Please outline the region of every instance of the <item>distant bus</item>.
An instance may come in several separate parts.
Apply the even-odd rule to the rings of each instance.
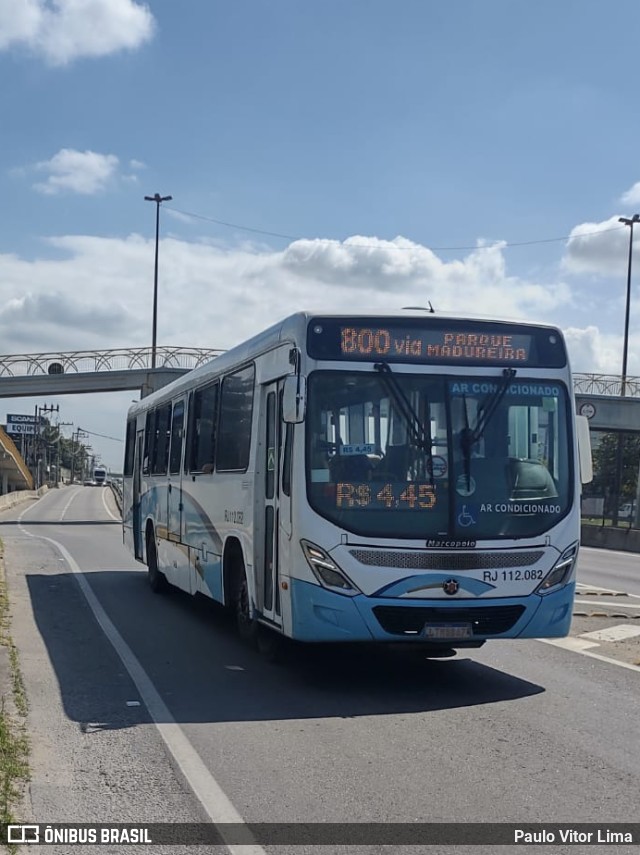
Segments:
[[[592,478],[587,421],[576,416],[571,376],[563,334],[549,326],[424,315],[339,316],[298,313],[136,403],[128,412],[123,488],[124,539],[136,558],[147,566],[150,585],[155,592],[170,584],[192,594],[201,593],[234,609],[241,634],[252,638],[261,626],[297,640],[316,642],[400,642],[435,656],[453,648],[480,647],[487,639],[557,637],[569,633],[579,544],[581,483]]]
[[[93,471],[93,483],[97,486],[105,486],[107,479],[107,469],[103,467],[96,467]]]

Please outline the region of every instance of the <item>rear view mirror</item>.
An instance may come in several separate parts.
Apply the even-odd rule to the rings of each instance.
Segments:
[[[578,446],[581,482],[583,484],[591,483],[593,479],[593,469],[589,426],[589,422],[586,417],[577,415],[576,418],[576,437]]]
[[[299,375],[290,375],[285,378],[283,393],[283,419],[285,423],[299,423],[304,422],[306,406],[306,377]]]

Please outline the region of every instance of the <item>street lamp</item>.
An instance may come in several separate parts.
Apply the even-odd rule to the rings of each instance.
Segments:
[[[633,231],[634,225],[640,222],[640,214],[635,214],[631,218],[621,217],[617,220],[630,228],[627,275],[626,302],[623,348],[623,355],[621,385],[621,397],[626,396],[629,333],[631,292],[631,280],[633,245]],[[624,434],[619,432],[616,455],[615,504],[613,510],[612,526],[617,526],[622,482],[623,464],[623,450]]]
[[[640,214],[634,214],[631,218],[619,217],[618,221],[630,227],[630,234],[628,258],[626,304],[622,370],[621,387],[621,394],[624,398],[626,392],[627,366],[630,312],[631,290],[632,255],[633,247],[633,230],[634,224],[640,223]]]
[[[153,196],[145,196],[144,199],[156,203],[156,222],[155,245],[154,287],[153,310],[152,339],[152,357],[151,368],[156,368],[156,348],[157,326],[157,308],[158,286],[158,261],[159,239],[159,212],[161,203],[172,200],[172,196],[161,196],[158,192]]]

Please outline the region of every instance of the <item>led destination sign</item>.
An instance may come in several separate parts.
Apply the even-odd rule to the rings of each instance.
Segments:
[[[531,337],[522,335],[485,334],[459,332],[440,332],[424,331],[418,335],[406,334],[399,337],[390,329],[382,328],[342,327],[341,332],[341,354],[347,356],[352,354],[365,355],[374,354],[379,356],[427,358],[426,360],[454,359],[476,360],[480,362],[504,361],[509,363],[518,362],[528,363],[531,346]]]
[[[553,330],[517,324],[432,319],[404,321],[380,319],[330,319],[315,319],[309,326],[308,346],[310,355],[319,359],[357,360],[435,364],[447,364],[563,367],[567,362],[561,334]]]

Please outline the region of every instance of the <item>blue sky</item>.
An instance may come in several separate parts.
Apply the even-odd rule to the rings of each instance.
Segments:
[[[633,3],[443,0],[149,0],[0,0],[0,199],[0,353],[14,353],[148,345],[150,340],[155,208],[142,198],[157,191],[174,197],[162,212],[158,342],[226,348],[296,308],[396,308],[430,299],[437,309],[557,322],[567,332],[576,371],[620,372],[628,233],[616,218],[640,210],[640,171],[636,166],[640,119],[633,66],[640,32],[640,7]],[[60,398],[62,420],[120,437],[130,396]],[[629,372],[640,374],[638,289],[634,286]],[[121,443],[93,441],[109,466],[120,468]],[[276,238],[187,216],[183,212],[301,238]],[[7,412],[32,412],[35,401],[5,402]],[[573,239],[511,247],[503,245],[569,236]]]

